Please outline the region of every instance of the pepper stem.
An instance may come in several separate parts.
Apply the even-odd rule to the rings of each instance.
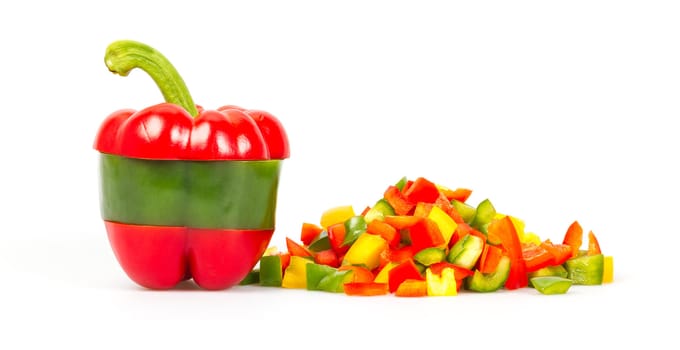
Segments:
[[[184,108],[188,113],[194,117],[198,116],[198,111],[194,103],[186,85],[177,71],[167,58],[158,51],[147,45],[139,42],[128,40],[120,40],[112,43],[106,48],[105,61],[106,65],[111,72],[123,76],[127,76],[132,69],[139,68],[146,72],[154,81],[160,90],[166,102],[175,104]]]

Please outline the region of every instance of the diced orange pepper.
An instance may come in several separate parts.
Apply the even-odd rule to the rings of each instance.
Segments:
[[[308,249],[294,241],[288,237],[286,237],[286,243],[288,251],[292,256],[307,257],[312,257],[312,254]]]
[[[389,186],[387,190],[384,193],[384,198],[390,205],[394,210],[397,215],[408,215],[415,206],[415,203],[407,200],[403,193],[395,186]]]
[[[335,251],[333,249],[330,249],[318,252],[314,256],[315,263],[325,265],[337,268],[340,264],[340,262]]]
[[[406,280],[411,279],[415,279],[424,280],[424,279],[415,265],[414,260],[408,259],[397,266],[393,268],[389,271],[389,289],[391,293],[395,292],[401,283]]]
[[[479,261],[479,265],[478,268],[480,272],[485,273],[492,273],[495,271],[502,256],[503,252],[501,248],[486,243]]]
[[[433,203],[436,201],[440,194],[439,190],[435,184],[428,180],[422,177],[418,177],[413,183],[404,193],[404,195],[409,202],[416,203],[422,202],[429,203]]]
[[[594,231],[589,231],[588,238],[588,242],[589,242],[588,246],[587,255],[596,255],[601,254],[601,250],[598,241],[593,232]]]
[[[401,297],[422,297],[427,296],[427,282],[424,280],[408,279],[401,282],[395,292],[395,295]]]
[[[303,244],[307,246],[318,237],[323,230],[320,226],[312,223],[306,223],[306,222],[302,224],[301,230],[300,239]]]
[[[577,257],[582,243],[583,230],[578,221],[574,221],[569,227],[566,233],[564,238],[563,243],[569,245],[572,249],[572,257]]]
[[[348,283],[353,282],[357,283],[372,282],[374,281],[374,276],[372,272],[368,269],[364,267],[355,265],[345,265],[338,267],[338,271],[343,271],[347,270],[352,271],[352,275],[351,279]]]
[[[398,231],[392,226],[382,221],[378,220],[372,220],[367,226],[367,232],[371,234],[375,234],[380,236],[385,239],[390,247],[394,248],[398,246],[400,242],[400,235]]]

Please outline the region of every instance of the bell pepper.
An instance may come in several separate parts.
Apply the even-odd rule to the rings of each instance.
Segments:
[[[429,267],[426,272],[427,296],[456,296],[458,289],[454,271],[452,268],[447,267],[442,270],[440,274],[435,274]]]
[[[423,297],[428,295],[428,290],[427,281],[420,279],[408,279],[400,283],[396,291],[395,290],[395,295],[399,297]]]
[[[506,216],[493,222],[488,227],[489,234],[499,238],[502,246],[510,260],[510,264],[509,275],[505,282],[505,288],[511,290],[528,287],[528,278],[526,268],[526,264],[523,258],[521,244],[512,222],[509,216]]]
[[[280,122],[270,113],[229,106],[208,110],[195,105],[182,79],[170,62],[159,52],[145,44],[125,40],[112,43],[106,50],[105,63],[111,72],[124,76],[137,67],[149,74],[164,96],[165,102],[139,110],[123,109],[110,114],[100,125],[93,147],[100,152],[100,203],[101,213],[113,252],[124,271],[136,284],[153,289],[170,289],[180,281],[192,278],[201,288],[214,290],[229,288],[243,279],[262,256],[274,233],[277,190],[282,159],[290,157],[288,139]]]

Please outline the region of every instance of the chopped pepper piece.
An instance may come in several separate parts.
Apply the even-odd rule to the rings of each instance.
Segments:
[[[441,271],[441,274],[434,274],[431,269],[427,268],[426,272],[427,294],[429,296],[453,296],[457,295],[457,282],[455,278],[454,269],[447,267]]]
[[[307,276],[306,267],[309,264],[313,264],[312,260],[299,256],[292,255],[291,257],[289,265],[286,269],[283,276],[281,287],[285,288],[298,289],[306,289],[307,285],[306,276]]]
[[[533,277],[530,281],[534,288],[542,294],[550,295],[559,294],[563,294],[567,292],[572,285],[573,281],[567,278],[560,277],[554,276],[544,276],[540,277]]]

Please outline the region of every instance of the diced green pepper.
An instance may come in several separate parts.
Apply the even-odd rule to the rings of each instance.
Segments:
[[[259,269],[253,269],[246,275],[244,279],[242,279],[239,283],[239,285],[245,285],[258,284],[259,282],[260,274]]]
[[[395,188],[396,186],[401,192],[408,181],[408,178],[405,176],[404,176],[395,184]]]
[[[260,259],[259,274],[259,281],[260,285],[265,286],[280,287],[282,282],[282,267],[281,260],[280,256],[276,255],[271,255],[269,256],[264,256]]]
[[[360,215],[350,217],[344,222],[345,230],[345,236],[342,245],[345,246],[350,245],[355,242],[360,235],[366,231],[367,227],[367,223],[364,217]]]
[[[472,269],[482,253],[484,246],[484,240],[477,236],[468,234],[456,242],[449,252],[447,259],[448,262],[468,269]]]
[[[331,249],[331,245],[327,230],[323,230],[316,239],[315,239],[309,244],[308,248],[309,250],[314,252],[318,252],[326,250]]]
[[[552,276],[564,278],[568,278],[568,273],[564,266],[560,265],[556,265],[552,266],[547,266],[536,271],[528,273],[529,281],[529,286],[532,286],[531,279],[537,277],[545,277]]]
[[[473,227],[485,234],[487,233],[487,228],[490,223],[496,215],[496,210],[489,199],[486,199],[481,202],[478,205],[475,212],[475,215],[470,224]]]
[[[475,270],[472,276],[467,278],[466,281],[467,289],[477,292],[493,292],[499,289],[503,286],[509,275],[510,269],[510,258],[507,256],[502,256],[495,271],[487,274],[483,273],[478,270]]]
[[[373,207],[372,206],[364,216],[366,222],[369,223],[374,220],[382,220],[386,216],[391,215],[395,215],[395,212],[391,205],[383,197],[375,203]]]
[[[325,277],[330,274],[335,273],[336,269],[330,266],[325,265],[321,264],[311,263],[306,266],[306,290],[319,290],[318,287],[320,281]]]
[[[470,224],[474,218],[476,213],[476,208],[468,204],[454,199],[450,202],[456,210],[461,216],[466,223]]]
[[[562,294],[566,293],[571,286],[573,281],[567,278],[560,277],[556,276],[544,276],[540,277],[535,277],[530,279],[530,283],[533,285],[536,290],[543,294],[549,295],[556,294]]]
[[[337,270],[322,278],[317,287],[318,290],[335,293],[341,293],[345,291],[343,287],[344,283],[348,282],[348,279],[351,275],[352,271],[348,270],[338,271]]]
[[[583,255],[567,260],[564,265],[568,273],[568,278],[572,280],[574,284],[581,285],[599,285],[603,283],[604,257],[601,253],[596,255]]]
[[[414,260],[419,263],[425,266],[429,266],[435,263],[444,261],[446,257],[446,253],[444,248],[430,247],[431,248],[426,248],[420,251],[414,255]]]

